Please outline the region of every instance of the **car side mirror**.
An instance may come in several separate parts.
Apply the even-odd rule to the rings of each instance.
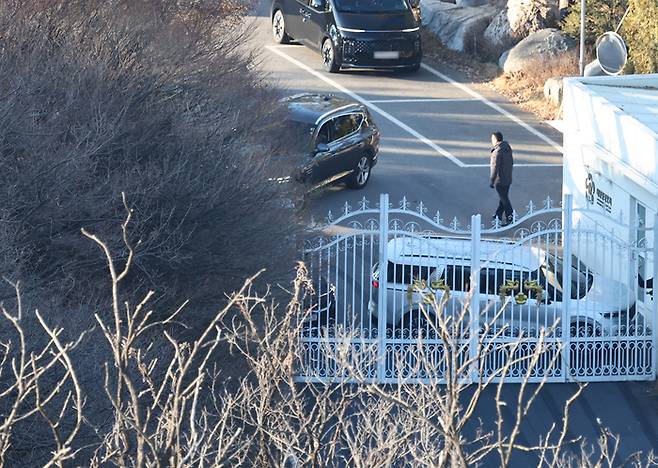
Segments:
[[[324,10],[325,8],[325,1],[323,0],[310,0],[310,1],[309,5],[313,8],[317,10]]]
[[[330,150],[329,145],[325,143],[318,143],[316,147],[316,153],[320,153],[327,152]]]

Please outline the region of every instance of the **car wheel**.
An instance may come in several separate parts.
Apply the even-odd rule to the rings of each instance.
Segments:
[[[335,49],[333,43],[330,38],[327,38],[323,41],[321,49],[322,59],[325,70],[331,73],[339,72],[340,66],[336,60]]]
[[[359,160],[356,167],[353,172],[348,181],[348,186],[353,189],[361,189],[365,187],[369,180],[371,171],[371,158],[367,155],[363,155]]]
[[[272,30],[274,41],[279,44],[285,44],[290,42],[291,38],[286,32],[285,27],[285,21],[284,16],[281,10],[276,10],[273,16],[272,21]]]
[[[591,323],[583,321],[579,321],[571,324],[570,331],[571,337],[578,337],[582,338],[589,337],[596,337],[601,335],[601,330],[598,326],[596,327]]]

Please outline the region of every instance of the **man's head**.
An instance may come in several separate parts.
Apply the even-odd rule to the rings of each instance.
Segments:
[[[493,134],[492,132],[491,139],[492,145],[494,146],[503,141],[503,136],[501,132],[494,132]]]

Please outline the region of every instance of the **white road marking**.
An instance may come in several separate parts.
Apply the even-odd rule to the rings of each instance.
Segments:
[[[514,168],[521,167],[561,167],[564,165],[561,163],[520,163],[514,162]],[[470,168],[489,168],[491,164],[467,164],[466,166]]]
[[[426,99],[396,99],[374,100],[370,100],[369,103],[411,103],[434,102],[471,102],[477,100],[473,98],[428,98]]]
[[[309,73],[366,106],[413,136],[423,143],[441,154],[460,167],[466,167],[466,165],[446,150],[433,142],[376,105],[315,70],[288,55],[277,48],[270,46],[266,46],[266,48],[293,64]]]
[[[422,63],[421,67],[441,79],[449,83],[477,99],[521,126],[547,143],[552,146],[561,153],[563,153],[563,147],[550,138],[526,123],[497,104],[492,102],[469,87],[456,81],[428,65]]]
[[[375,103],[380,103],[386,101],[370,101],[366,99],[326,76],[280,50],[292,46],[266,46],[265,48],[278,55],[294,65],[361,103],[391,122],[446,158],[458,166],[464,168],[487,168],[490,164],[468,164],[464,163],[445,149],[432,141],[379,107]],[[562,147],[551,139],[501,107],[487,99],[465,85],[454,80],[431,67],[423,63],[422,67],[439,78],[455,86],[500,113],[504,115],[558,150],[562,153]],[[562,167],[562,163],[515,163],[514,167]],[[463,101],[468,99],[457,99]],[[396,100],[400,102],[404,100]]]

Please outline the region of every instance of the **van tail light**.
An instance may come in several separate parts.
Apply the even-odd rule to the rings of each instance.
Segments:
[[[375,288],[379,288],[379,281],[375,280],[372,281],[372,286]]]

